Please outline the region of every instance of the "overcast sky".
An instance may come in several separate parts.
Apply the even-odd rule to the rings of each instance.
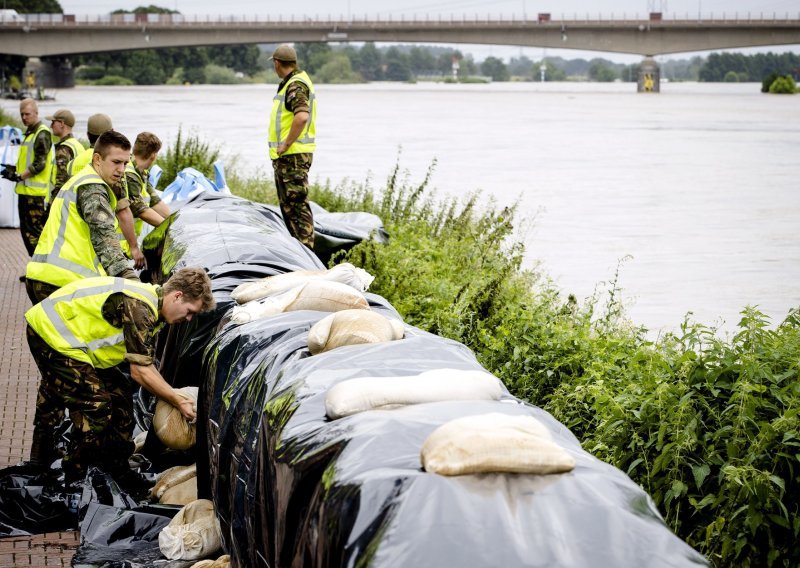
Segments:
[[[335,0],[303,0],[296,2],[279,0],[164,0],[59,0],[66,14],[104,14],[117,9],[130,9],[151,4],[176,10],[186,15],[308,16],[331,17],[379,17],[470,16],[534,17],[539,12],[549,12],[556,18],[583,17],[587,15],[606,18],[638,15],[643,16],[652,10],[677,17],[714,16],[754,15],[800,17],[800,1],[796,0],[454,0]],[[545,54],[542,48],[474,45],[461,45],[456,47],[480,61],[490,54],[508,61],[510,57],[525,55],[534,60],[540,60]],[[546,54],[569,58],[601,56],[614,61],[632,63],[642,59],[632,55],[549,49]],[[778,46],[769,49],[776,52],[800,51],[798,46]],[[687,58],[694,54],[678,54],[670,58]],[[757,50],[742,50],[746,53]]]

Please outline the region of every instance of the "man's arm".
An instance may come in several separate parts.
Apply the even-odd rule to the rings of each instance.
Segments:
[[[52,143],[52,139],[49,130],[42,130],[35,138],[33,146],[33,158],[28,168],[22,172],[18,172],[21,180],[26,180],[42,172],[46,166],[46,162]]]
[[[286,139],[278,146],[277,151],[278,155],[281,155],[286,152],[291,145],[295,142],[302,132],[309,120],[309,112],[302,111],[294,114],[293,121]]]
[[[165,381],[154,365],[144,366],[130,363],[131,376],[135,381],[151,393],[170,404],[178,409],[187,420],[194,420],[196,416],[195,402],[182,396],[172,387]]]
[[[138,241],[135,232],[133,217],[130,207],[121,208],[116,213],[123,234],[130,248],[132,257],[134,262],[134,268],[140,269],[145,267],[145,258],[139,247]]]
[[[170,216],[171,212],[167,204],[164,201],[160,200],[154,204],[151,201],[151,208],[163,218],[161,219],[165,219]]]
[[[156,227],[160,225],[164,221],[164,217],[158,213],[153,209],[148,207],[139,214],[139,218],[151,225],[151,226]]]
[[[114,213],[112,212],[106,186],[99,184],[89,184],[79,188],[77,200],[78,212],[88,225],[91,243],[103,267],[108,275],[136,279],[135,273],[130,269],[127,258],[121,249],[114,223]]]

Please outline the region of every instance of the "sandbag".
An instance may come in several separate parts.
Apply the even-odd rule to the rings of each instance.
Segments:
[[[423,467],[426,471],[447,476],[484,473],[520,473],[543,474],[569,472],[575,467],[575,461],[570,454],[553,442],[549,432],[545,426],[531,416],[518,416],[495,413],[473,416],[467,416],[447,422],[430,434],[422,446],[421,459]]]
[[[502,396],[504,389],[500,380],[485,371],[475,370],[463,370],[444,368],[427,371],[418,375],[387,377],[362,377],[341,382],[330,388],[325,396],[325,407],[327,416],[332,419],[336,419],[369,410],[432,402],[462,400],[497,400]]]
[[[153,427],[158,437],[165,446],[172,449],[184,450],[194,446],[196,439],[196,433],[195,424],[188,422],[183,416],[178,408],[163,400],[159,399],[157,403],[153,419]],[[198,387],[184,387],[176,390],[183,397],[196,402],[198,394]]]
[[[356,267],[349,263],[343,263],[326,270],[307,270],[291,272],[268,277],[252,282],[241,284],[234,289],[231,296],[237,303],[242,304],[257,299],[277,295],[313,280],[324,280],[345,284],[363,293],[375,278],[364,270]]]
[[[197,477],[195,476],[167,489],[159,499],[159,504],[186,505],[198,499]]]
[[[225,555],[221,556],[216,560],[211,560],[209,559],[200,561],[200,562],[194,564],[189,568],[229,568],[231,565],[231,560],[230,555]]]
[[[147,437],[148,431],[143,431],[136,435],[133,440],[134,445],[134,449],[133,453],[136,454],[140,453],[145,443]]]
[[[197,471],[196,464],[185,466],[176,466],[168,469],[163,472],[157,477],[156,482],[150,492],[151,498],[156,499],[163,504],[176,504],[185,505],[192,501],[197,499]]]
[[[342,346],[385,342],[400,339],[404,336],[404,328],[402,322],[387,318],[373,311],[365,310],[345,310],[327,316],[310,328],[308,336],[308,346],[312,355],[328,351]]]
[[[216,517],[213,503],[209,500],[201,499],[189,503],[180,510],[168,525],[164,527],[159,535],[159,547],[163,555],[170,560],[193,560],[207,557],[220,550],[222,541],[220,527]]]
[[[243,305],[235,306],[232,311],[231,321],[240,324],[284,312],[302,310],[311,310],[333,312],[349,309],[369,309],[369,305],[363,293],[345,284],[339,282],[323,280],[312,280],[280,294],[248,302]]]

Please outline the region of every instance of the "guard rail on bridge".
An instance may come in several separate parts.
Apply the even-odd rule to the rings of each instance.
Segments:
[[[757,46],[800,44],[800,14],[779,16],[775,13],[724,14],[720,17],[675,17],[655,13],[643,18],[590,16],[570,18],[497,16],[405,17],[271,17],[267,15],[195,16],[176,14],[117,14],[82,16],[58,14],[26,14],[4,19],[0,24],[0,53],[30,56],[60,55],[151,48],[254,43],[367,41],[420,43],[456,43],[531,46],[650,55]]]

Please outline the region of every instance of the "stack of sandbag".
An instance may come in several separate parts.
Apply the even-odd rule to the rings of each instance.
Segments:
[[[197,499],[197,473],[196,464],[185,466],[176,466],[168,469],[163,472],[157,477],[156,482],[150,493],[151,497],[162,504],[186,505]]]
[[[221,531],[215,512],[213,503],[209,500],[199,499],[185,505],[159,534],[159,547],[163,555],[170,560],[198,560],[211,556],[220,550],[222,543]]]
[[[570,471],[575,467],[575,459],[553,441],[548,429],[532,416],[519,416],[495,413],[458,418],[445,423],[430,434],[422,445],[421,460],[425,471],[449,476],[488,473],[522,473],[539,474],[562,473]]]
[[[499,400],[505,391],[499,379],[484,371],[443,368],[427,371],[417,375],[386,377],[361,377],[340,382],[331,387],[326,394],[325,401],[326,414],[331,420],[370,410],[391,408],[408,405],[444,401],[467,400]]]
[[[233,308],[231,318],[232,322],[240,324],[285,312],[301,310],[312,310],[330,312],[352,309],[369,309],[369,304],[361,291],[340,282],[317,279],[313,279],[278,294],[252,300],[244,304]]]
[[[363,293],[367,290],[374,277],[364,270],[356,267],[349,263],[343,263],[327,270],[308,270],[296,271],[268,277],[252,282],[247,282],[236,287],[231,294],[232,298],[240,305],[250,301],[277,295],[312,281],[322,281],[337,282],[348,286]]]
[[[187,421],[178,408],[172,406],[169,402],[159,399],[156,405],[152,426],[157,436],[166,447],[179,450],[189,449],[195,445],[196,437],[195,424]],[[184,387],[180,389],[176,389],[179,394],[185,398],[191,400],[196,404],[198,393],[198,387]]]
[[[328,315],[310,328],[308,336],[308,347],[313,356],[342,346],[386,342],[403,338],[405,331],[402,322],[394,319],[387,318],[375,312],[367,310],[345,310]]]
[[[230,568],[231,564],[231,560],[230,555],[224,555],[215,560],[206,559],[208,560],[202,560],[192,565],[190,568]]]

